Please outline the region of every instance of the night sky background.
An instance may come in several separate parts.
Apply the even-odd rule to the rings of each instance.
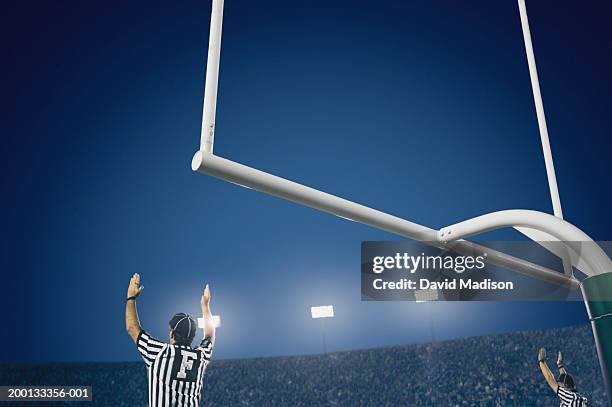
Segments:
[[[211,1],[187,2],[21,2],[2,6],[2,170],[0,174],[2,331],[0,361],[99,361],[136,360],[138,355],[124,329],[124,302],[130,274],[140,272],[146,289],[138,302],[142,326],[161,339],[167,339],[167,322],[175,312],[197,313],[203,282],[211,283],[213,312],[222,316],[215,356],[220,358],[321,353],[321,325],[310,317],[310,305],[335,304],[336,318],[326,324],[328,350],[353,349],[432,340],[428,320],[431,311],[436,339],[585,323],[587,319],[582,303],[377,303],[360,301],[360,241],[398,239],[393,235],[191,172],[190,163],[199,142]],[[226,0],[214,153],[435,228],[492,211],[517,207],[552,212],[516,1],[318,1]],[[612,240],[610,173],[612,115],[612,2],[531,0],[528,11],[565,218],[599,240]],[[496,239],[521,238],[512,231],[482,236]]]

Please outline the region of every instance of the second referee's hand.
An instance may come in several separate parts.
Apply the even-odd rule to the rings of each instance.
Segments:
[[[563,359],[562,354],[559,350],[558,354],[557,363],[558,368],[562,368],[563,366]]]
[[[545,348],[540,348],[539,352],[538,357],[539,362],[545,362],[546,360],[546,353]]]

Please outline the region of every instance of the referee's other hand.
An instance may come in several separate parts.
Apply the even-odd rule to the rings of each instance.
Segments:
[[[140,285],[140,275],[137,273],[133,273],[135,274],[131,277],[127,293],[127,298],[134,297],[138,297],[144,288],[145,287]]]

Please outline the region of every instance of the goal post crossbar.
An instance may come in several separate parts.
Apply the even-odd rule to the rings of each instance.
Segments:
[[[203,151],[197,151],[192,159],[192,170],[201,173],[242,186],[272,195],[346,219],[368,225],[394,234],[440,247],[448,247],[457,252],[486,252],[488,259],[491,263],[544,281],[574,289],[579,288],[579,282],[576,278],[496,250],[465,240],[457,240],[453,242],[443,242],[436,230],[339,197],[262,171]]]

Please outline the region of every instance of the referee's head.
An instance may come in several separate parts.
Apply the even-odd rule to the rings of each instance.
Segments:
[[[557,381],[558,385],[559,385],[566,389],[570,391],[576,391],[576,388],[575,383],[572,376],[566,373],[562,373],[558,376]]]
[[[197,331],[197,324],[193,317],[184,313],[176,313],[169,322],[170,332],[170,343],[173,344],[190,346]]]

